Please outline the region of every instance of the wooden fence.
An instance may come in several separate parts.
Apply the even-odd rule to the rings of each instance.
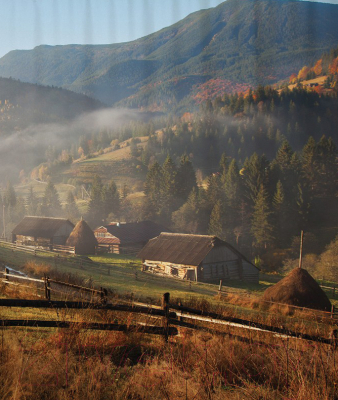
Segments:
[[[229,335],[229,332],[219,331],[195,323],[206,322],[209,324],[219,324],[249,330],[253,330],[257,332],[268,333],[284,338],[294,338],[319,343],[332,345],[335,349],[337,345],[337,331],[333,330],[331,336],[328,338],[301,333],[286,328],[273,326],[234,317],[226,316],[212,312],[208,312],[170,303],[170,293],[164,293],[161,307],[118,304],[109,304],[81,302],[37,300],[7,299],[0,299],[0,307],[27,307],[29,308],[103,310],[142,314],[151,317],[160,318],[162,322],[162,326],[143,324],[131,324],[80,322],[59,321],[47,320],[38,320],[4,319],[0,320],[0,326],[7,327],[13,326],[30,327],[68,328],[101,330],[133,332],[161,335],[168,341],[169,337],[178,334],[177,326],[197,330],[195,329],[223,335]],[[193,323],[183,322],[181,318],[190,319]]]
[[[0,239],[0,246],[3,246],[9,249],[13,252],[19,252],[29,254],[34,254],[35,257],[45,260],[57,267],[57,265],[66,261],[71,269],[72,268],[82,270],[90,269],[91,270],[95,269],[96,272],[105,274],[110,276],[112,268],[120,265],[117,263],[99,263],[89,260],[84,259],[79,257],[69,257],[69,252],[65,257],[61,251],[52,251],[36,247],[22,246],[18,246],[10,242]],[[129,272],[124,271],[124,275],[131,276],[129,277],[135,276],[135,273]],[[139,267],[138,264],[129,263],[131,267],[135,266]],[[67,248],[67,246],[61,246],[63,247]],[[59,248],[60,246],[58,246],[55,248]]]
[[[44,296],[47,300],[51,300],[51,294],[52,292],[61,294],[74,295],[74,293],[88,293],[94,296],[98,296],[101,302],[105,302],[107,295],[107,290],[101,287],[100,289],[92,288],[85,287],[73,284],[52,279],[50,279],[47,275],[40,279],[30,278],[25,276],[19,275],[11,274],[9,268],[5,266],[5,271],[0,271],[0,275],[4,277],[2,281],[4,284],[8,284],[15,285],[21,287],[30,287],[27,285],[16,282],[19,280],[19,282],[33,283],[36,285],[36,289],[44,292]],[[60,291],[58,288],[59,286],[69,288],[69,292]],[[50,287],[52,283],[57,287]]]
[[[30,253],[34,253],[36,255],[39,251],[39,253],[52,254],[58,253],[75,254],[75,247],[62,245],[51,244],[47,246],[42,246],[26,245],[17,241],[17,242],[13,243],[5,239],[1,238],[0,239],[0,243],[4,244],[7,247],[13,250],[17,250]]]

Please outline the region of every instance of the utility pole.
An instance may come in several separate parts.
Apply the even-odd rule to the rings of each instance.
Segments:
[[[5,215],[5,205],[3,205],[3,236],[5,240],[6,238],[6,230]]]
[[[300,270],[302,267],[302,261],[303,245],[303,239],[304,233],[305,232],[301,231],[300,247],[300,250],[299,265]]]

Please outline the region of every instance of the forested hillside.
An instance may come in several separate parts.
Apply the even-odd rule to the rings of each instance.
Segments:
[[[32,124],[59,122],[69,121],[84,113],[103,108],[103,104],[89,97],[59,88],[38,85],[21,82],[17,80],[4,78],[0,78],[0,96],[1,108],[0,131],[11,131],[25,128]]]
[[[181,21],[160,31],[129,43],[91,46],[70,45],[64,46],[40,46],[28,51],[12,51],[0,59],[0,75],[6,77],[10,76],[28,82],[59,86],[90,95],[110,105],[118,102],[131,107],[145,107],[152,110],[173,110],[194,107],[208,89],[212,97],[225,89],[229,93],[246,90],[249,86],[255,87],[259,84],[269,84],[285,78],[316,59],[326,50],[336,46],[338,39],[338,29],[337,25],[338,5],[309,2],[280,0],[228,0],[217,7],[193,13]]]

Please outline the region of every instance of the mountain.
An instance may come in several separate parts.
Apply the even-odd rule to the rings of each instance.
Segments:
[[[212,92],[244,90],[250,86],[273,83],[288,76],[319,57],[323,52],[338,45],[338,5],[300,1],[278,0],[228,0],[216,7],[196,12],[175,24],[150,35],[128,43],[101,45],[38,46],[32,50],[14,50],[0,59],[0,76],[16,78],[27,82],[58,86],[91,96],[108,104],[119,104],[134,107],[144,107],[152,110],[174,108],[192,99],[196,103],[206,88]]]

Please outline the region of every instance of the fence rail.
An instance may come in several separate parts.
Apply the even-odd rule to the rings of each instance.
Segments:
[[[167,342],[170,336],[179,334],[175,326],[179,326],[194,329],[204,329],[196,325],[196,321],[214,324],[220,324],[238,328],[276,335],[280,337],[300,339],[313,342],[332,345],[336,347],[338,342],[336,329],[332,331],[332,335],[328,338],[301,333],[286,328],[273,326],[239,318],[227,316],[212,312],[205,312],[200,310],[173,304],[170,303],[170,293],[164,293],[162,300],[162,307],[137,306],[133,306],[122,304],[98,304],[75,302],[70,302],[11,299],[0,299],[0,307],[19,307],[63,309],[61,308],[76,309],[111,310],[115,311],[141,314],[145,314],[151,317],[162,317],[162,327],[147,324],[127,325],[105,323],[83,322],[54,321],[48,320],[12,320],[6,319],[0,320],[0,326],[6,327],[11,326],[37,327],[68,328],[74,327],[84,329],[142,332],[152,334],[162,335]],[[180,320],[183,317],[189,319],[195,322],[195,323],[187,323]],[[224,332],[220,332],[209,328],[208,331],[216,333],[225,334]],[[170,310],[176,310],[172,313]]]

